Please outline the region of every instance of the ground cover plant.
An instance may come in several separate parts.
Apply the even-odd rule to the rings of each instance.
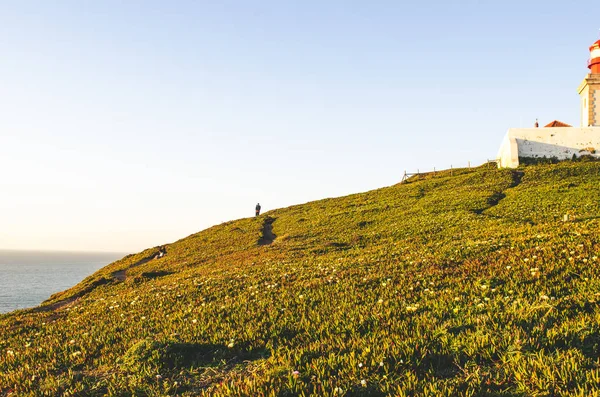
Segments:
[[[159,246],[110,264],[72,289],[56,295],[41,306],[0,316],[0,395],[7,396],[209,396],[385,396],[600,396],[600,262],[600,162],[566,162],[525,166],[516,170],[498,170],[488,166],[416,176],[401,184],[364,193],[298,205],[219,225],[165,246],[166,255],[159,257]]]

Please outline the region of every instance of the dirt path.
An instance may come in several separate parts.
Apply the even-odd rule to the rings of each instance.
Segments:
[[[126,269],[114,272],[110,275],[119,282],[122,282],[126,280],[127,276],[126,274],[127,270],[137,267],[146,263],[154,259],[155,259],[156,256],[153,256],[146,258],[139,261],[130,266]]]
[[[521,182],[522,178],[524,175],[524,171],[518,170],[513,170],[512,173],[512,183],[503,191],[493,193],[487,200],[488,207],[483,209],[479,209],[472,212],[474,212],[479,215],[485,215],[485,211],[486,211],[493,207],[498,205],[506,196],[506,191],[513,188],[517,187]]]
[[[510,187],[511,188],[513,188],[519,185],[521,182],[524,175],[524,171],[518,170],[514,170],[512,173],[513,182]]]
[[[88,287],[74,295],[70,297],[51,304],[37,307],[32,310],[36,312],[56,311],[63,308],[70,306],[80,299],[82,296],[87,294],[96,288],[97,286],[111,283],[111,280],[103,278],[93,283]],[[132,268],[140,266],[156,258],[158,256],[154,255],[143,259],[133,264],[126,269],[120,270],[112,273],[111,276],[113,281],[122,282],[126,280],[127,276],[126,271]]]
[[[122,282],[125,281],[126,277],[126,269],[125,269],[123,270],[122,270],[112,273],[111,276],[118,281]]]
[[[272,218],[270,217],[265,219],[263,226],[262,236],[261,237],[258,241],[258,245],[271,245],[277,236],[273,233],[272,229],[272,225],[276,218]]]

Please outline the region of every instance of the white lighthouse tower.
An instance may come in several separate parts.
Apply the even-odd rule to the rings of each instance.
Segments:
[[[590,69],[590,73],[586,76],[584,80],[580,85],[578,89],[581,99],[581,127],[596,126],[600,126],[600,40],[597,40],[590,48],[590,57],[588,61],[588,68]]]

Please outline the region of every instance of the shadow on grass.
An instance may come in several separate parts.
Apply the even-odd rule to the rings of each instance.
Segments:
[[[167,341],[156,341],[145,339],[133,345],[122,357],[120,361],[121,369],[134,374],[144,368],[151,368],[160,373],[178,372],[182,369],[217,366],[225,362],[232,362],[251,361],[270,357],[270,351],[263,347],[258,348],[244,345],[229,347],[223,344],[201,343],[186,343]]]

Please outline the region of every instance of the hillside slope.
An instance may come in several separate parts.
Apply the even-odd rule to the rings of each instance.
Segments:
[[[41,307],[0,316],[0,395],[12,396],[259,395],[413,395],[436,396],[465,395],[600,395],[600,272],[598,268],[600,252],[600,163],[566,163],[530,166],[515,170],[498,170],[485,167],[449,171],[411,179],[406,183],[340,198],[327,199],[268,212],[261,216],[221,224],[165,246],[166,255],[158,258],[158,246],[109,265],[70,290],[55,295]],[[562,222],[564,214],[570,214],[572,221]]]

